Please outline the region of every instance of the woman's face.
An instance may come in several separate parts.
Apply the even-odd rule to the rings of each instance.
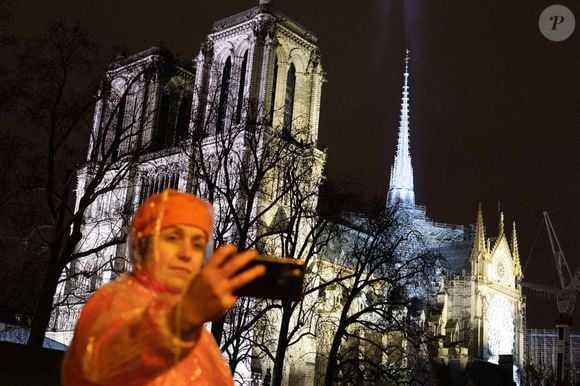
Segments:
[[[182,293],[187,289],[190,282],[193,277],[198,274],[202,266],[207,240],[205,233],[199,228],[187,225],[175,225],[162,229],[159,233],[157,240],[153,242],[144,263],[143,268],[150,274],[152,278],[171,292],[176,293]]]

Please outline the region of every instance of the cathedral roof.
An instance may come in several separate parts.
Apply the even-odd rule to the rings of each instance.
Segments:
[[[157,57],[163,60],[164,62],[174,64],[189,72],[194,72],[194,63],[192,62],[176,58],[173,53],[164,47],[158,46],[153,46],[144,50],[129,56],[120,55],[109,65],[109,70],[115,70],[151,57]]]
[[[318,39],[315,34],[310,31],[295,21],[289,18],[268,2],[260,1],[260,4],[254,7],[239,13],[220,20],[214,23],[212,27],[212,33],[216,33],[243,23],[248,22],[258,15],[270,15],[274,17],[276,21],[311,43],[316,44]]]
[[[472,240],[464,240],[466,241],[443,244],[442,243],[438,250],[442,257],[442,264],[449,274],[456,275],[463,273],[461,271],[470,272],[471,268],[470,257],[470,252],[472,245]]]

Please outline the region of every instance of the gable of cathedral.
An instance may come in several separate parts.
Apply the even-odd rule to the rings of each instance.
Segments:
[[[503,285],[513,287],[515,286],[514,265],[513,259],[511,253],[505,234],[502,233],[500,237],[496,242],[494,247],[490,253],[489,259],[489,263],[486,277],[491,281]]]
[[[438,358],[447,360],[453,358],[459,360],[464,369],[468,360],[477,359],[497,363],[501,355],[512,355],[516,367],[520,368],[523,364],[523,337],[524,327],[523,314],[525,306],[519,282],[521,278],[517,240],[514,226],[510,242],[503,228],[503,214],[500,215],[499,235],[494,239],[486,238],[482,215],[480,206],[470,242],[470,248],[457,248],[455,258],[448,262],[437,301],[428,313],[428,327],[431,334],[445,336],[438,349]],[[452,264],[460,264],[453,268]]]

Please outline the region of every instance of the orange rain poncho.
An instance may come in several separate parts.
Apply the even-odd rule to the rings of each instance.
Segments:
[[[200,328],[188,341],[173,333],[169,325],[169,314],[180,301],[180,295],[169,292],[152,280],[145,270],[136,270],[100,288],[89,300],[84,307],[75,330],[75,334],[63,363],[62,382],[63,386],[100,385],[169,385],[173,386],[188,385],[233,385],[232,376],[212,335],[205,328]],[[166,191],[151,197],[137,212],[130,227],[130,242],[145,236],[154,236],[161,228],[176,224],[193,225],[203,230],[206,234],[211,235],[211,214],[209,204],[193,196],[173,191]]]

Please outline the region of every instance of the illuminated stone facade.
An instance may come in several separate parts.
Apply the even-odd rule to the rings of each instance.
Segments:
[[[93,128],[88,155],[88,161],[101,160],[100,146],[113,149],[105,156],[121,160],[118,168],[113,168],[105,178],[105,182],[117,178],[122,179],[116,189],[100,194],[86,212],[86,223],[80,249],[88,250],[94,246],[112,240],[125,232],[132,211],[152,193],[168,188],[191,191],[202,189],[194,186],[188,137],[201,134],[205,137],[202,152],[208,158],[219,149],[214,136],[226,127],[235,128],[240,133],[256,124],[284,132],[289,146],[311,146],[313,160],[309,183],[318,189],[325,158],[324,153],[316,148],[320,109],[321,91],[324,80],[316,36],[276,10],[267,2],[261,2],[258,6],[215,23],[193,63],[178,61],[166,49],[154,47],[127,58],[118,58],[105,74],[111,89],[101,90],[103,97],[96,105]],[[81,304],[92,291],[128,267],[124,245],[106,248],[69,266],[64,274],[74,278],[59,287],[60,296]],[[57,310],[51,334],[66,342],[71,336],[71,323]],[[91,181],[91,165],[79,170],[77,190],[81,194]],[[123,169],[122,158],[137,149],[142,161],[130,170]],[[268,191],[277,188],[271,177],[262,191],[264,198],[257,201],[262,208],[267,205]],[[273,218],[279,208],[274,206],[265,217]],[[317,195],[307,203],[312,207],[317,206]],[[241,138],[232,138],[233,146],[240,146]],[[108,137],[101,141],[105,126]]]
[[[108,189],[97,197],[87,210],[80,253],[108,242],[112,245],[73,262],[67,267],[57,293],[58,306],[53,313],[47,336],[66,344],[70,342],[82,306],[98,287],[130,268],[125,245],[113,242],[126,233],[131,214],[151,194],[167,188],[193,192],[206,198],[207,185],[192,170],[199,167],[193,155],[197,150],[206,160],[224,152],[224,133],[234,133],[227,143],[235,153],[223,167],[234,167],[231,162],[244,153],[245,133],[260,126],[264,135],[277,136],[287,149],[308,149],[308,177],[302,180],[305,191],[316,191],[305,199],[304,205],[314,210],[318,201],[318,191],[326,155],[317,148],[321,93],[324,77],[316,36],[278,11],[266,1],[261,1],[258,6],[214,23],[194,61],[189,63],[175,60],[171,53],[162,48],[154,47],[127,58],[118,58],[105,74],[109,85],[101,90],[102,98],[96,106],[87,166],[78,172],[77,201],[92,181],[93,166],[105,157],[119,163],[105,175],[103,184],[119,179],[114,189]],[[284,190],[274,169],[262,182],[252,213],[262,213],[255,227],[267,227],[287,210],[288,201],[280,198],[276,190]],[[300,384],[312,384],[316,342],[312,339],[304,339],[307,348],[295,346],[287,352],[285,373]],[[250,362],[237,370],[237,379],[246,382],[250,377]],[[224,220],[219,216],[228,204],[216,197],[214,205],[217,222]],[[200,149],[193,149],[192,138],[200,138]],[[134,155],[140,160],[130,166],[127,162]],[[269,251],[276,251],[276,241],[267,245]],[[103,148],[112,150],[103,155]],[[105,131],[107,138],[100,138]]]
[[[524,363],[524,355],[525,303],[520,284],[522,277],[515,227],[509,242],[503,228],[503,219],[500,219],[500,233],[493,241],[484,237],[483,215],[479,209],[471,254],[463,257],[448,253],[450,264],[446,264],[438,300],[433,306],[427,320],[427,324],[430,334],[445,336],[437,348],[437,355],[446,363],[450,361],[459,361],[461,367],[465,366],[468,360],[476,359],[497,363],[500,355],[513,355],[514,365],[521,370]],[[442,250],[444,258],[447,251]]]

